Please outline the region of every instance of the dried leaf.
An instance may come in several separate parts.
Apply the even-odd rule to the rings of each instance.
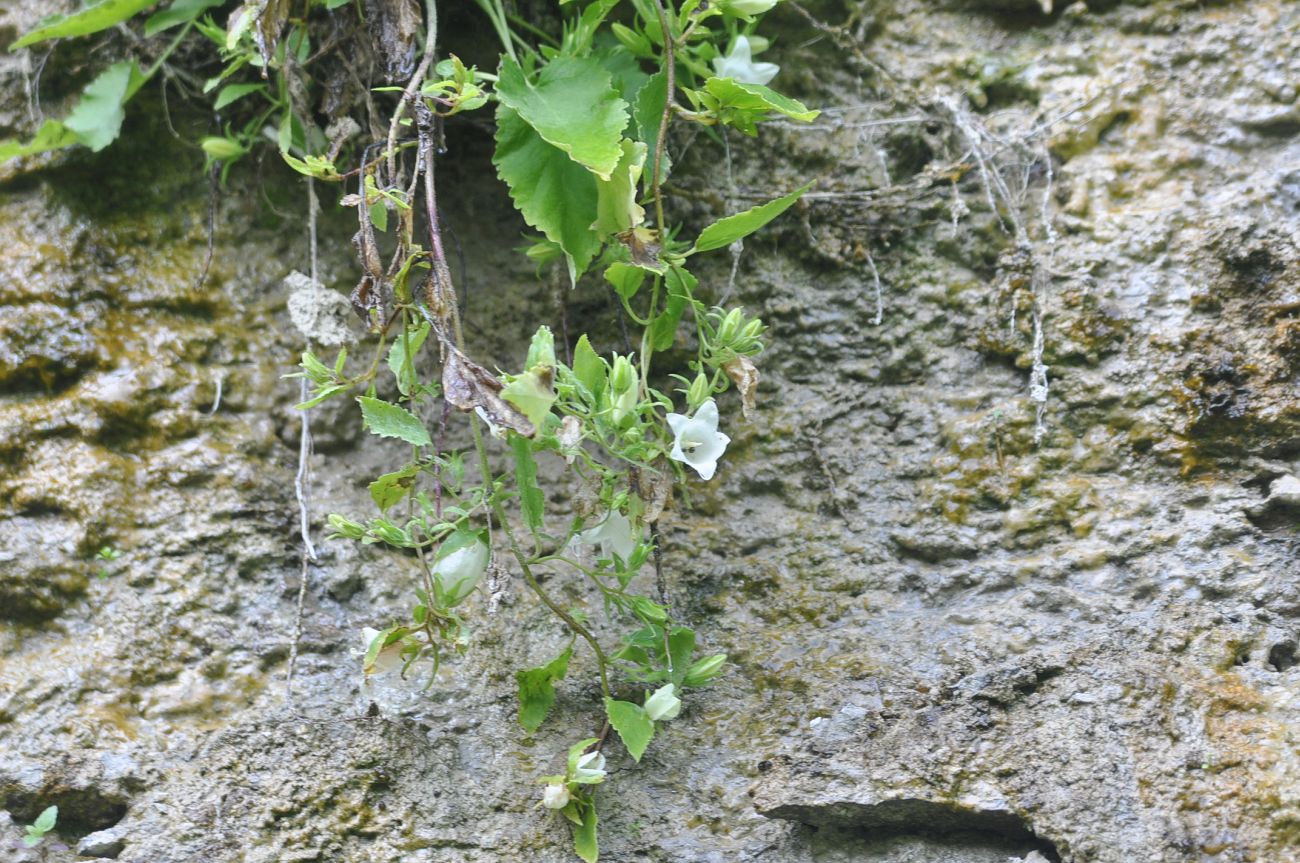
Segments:
[[[565,453],[564,457],[567,464],[572,465],[576,457],[576,453],[571,452],[580,442],[582,438],[580,422],[575,416],[565,416],[562,421],[558,438],[561,448]]]
[[[642,518],[647,524],[652,524],[658,520],[670,502],[673,489],[672,475],[665,472],[646,469],[634,469],[631,473],[633,488],[643,505]]]
[[[661,273],[665,266],[660,259],[661,245],[658,241],[658,234],[649,228],[635,227],[629,230],[618,233],[617,238],[629,251],[632,263],[637,267]]]
[[[500,394],[504,386],[496,377],[467,357],[439,331],[438,335],[445,355],[443,374],[443,389],[446,401],[463,411],[472,411],[480,407],[491,423],[510,429],[526,437],[534,437],[536,429],[526,416],[503,399]]]
[[[265,64],[264,69],[270,67],[282,31],[290,10],[290,0],[258,0],[253,31],[254,41]]]
[[[723,364],[723,369],[738,389],[742,398],[742,410],[744,417],[747,421],[751,419],[751,412],[754,408],[756,399],[759,374],[755,365],[748,357],[738,356]]]

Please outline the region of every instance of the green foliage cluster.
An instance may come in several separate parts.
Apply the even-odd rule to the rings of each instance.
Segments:
[[[466,650],[470,641],[465,604],[494,565],[492,547],[505,548],[529,589],[571,634],[560,654],[516,673],[520,726],[531,735],[544,724],[570,671],[583,665],[600,679],[601,729],[570,746],[563,773],[545,777],[542,804],[572,822],[575,852],[587,862],[598,858],[596,789],[608,777],[604,749],[614,733],[637,762],[663,725],[679,716],[685,695],[723,672],[725,655],[699,653],[695,631],[672,617],[662,594],[652,598],[646,568],[656,549],[653,526],[691,470],[710,481],[728,444],[714,397],[736,386],[747,414],[754,405],[765,326],[742,309],[713,306],[691,269],[697,255],[731,247],[794,206],[808,185],[712,223],[692,238],[666,220],[665,181],[675,168],[669,146],[672,123],[732,128],[751,136],[767,118],[809,121],[818,113],[766,86],[779,69],[752,59],[768,45],[755,28],[776,0],[561,0],[559,31],[550,33],[512,17],[501,0],[475,0],[501,41],[499,63],[492,73],[465,65],[454,53],[438,61],[438,9],[428,0],[423,23],[423,55],[402,86],[375,88],[375,99],[395,98],[388,131],[361,147],[338,117],[323,129],[307,105],[314,21],[354,11],[346,0],[246,0],[217,23],[218,0],[175,0],[143,22],[144,36],[178,31],[147,69],[130,59],[113,63],[89,84],[67,118],[47,121],[31,142],[0,142],[0,159],[76,144],[102,150],[118,135],[125,106],[192,31],[214,45],[222,68],[201,85],[222,117],[237,118],[200,143],[211,165],[226,170],[264,141],[274,145],[290,168],[319,182],[343,184],[340,204],[355,209],[361,277],[352,304],[379,339],[373,360],[358,368],[343,351],[329,364],[306,351],[298,375],[311,386],[301,410],[353,394],[368,432],[406,445],[405,455],[368,486],[378,514],[359,519],[331,514],[332,536],[413,553],[422,569],[407,618],[367,632],[366,673],[426,671],[431,686],[445,650]],[[457,114],[495,111],[495,167],[523,218],[537,232],[525,252],[540,266],[562,266],[574,287],[588,273],[616,297],[638,334],[618,353],[601,355],[582,334],[560,360],[550,328],[538,327],[517,373],[493,374],[466,354],[454,283],[443,251],[435,178],[440,125]],[[98,0],[77,13],[48,19],[12,47],[103,31],[154,5],[148,0]],[[583,578],[598,595],[622,640],[607,648],[582,609],[565,607],[538,578],[542,572]],[[548,512],[538,459],[563,464],[576,490],[571,517]],[[448,450],[426,421],[445,405],[467,414],[474,446],[466,451]],[[657,376],[654,357],[678,344],[682,329],[691,333],[696,351],[688,376]],[[498,438],[511,467],[496,471],[490,451]],[[397,398],[380,397],[379,376],[391,375]]]

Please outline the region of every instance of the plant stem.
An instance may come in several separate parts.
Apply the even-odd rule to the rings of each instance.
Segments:
[[[592,633],[553,600],[537,581],[527,557],[521,548],[499,500],[492,494],[490,499],[492,511],[507,538],[511,551],[519,564],[528,585],[548,609],[565,623],[572,632],[584,639],[592,649],[597,659],[602,691],[606,697],[612,697],[607,674],[608,658]],[[493,480],[482,435],[482,422],[478,416],[471,415],[471,426],[483,481],[486,487],[492,484]]]
[[[662,178],[662,161],[666,143],[667,130],[672,117],[675,91],[675,42],[669,26],[668,17],[661,0],[654,0],[663,36],[665,51],[664,69],[666,80],[665,104],[656,138],[655,157],[652,173],[652,189],[655,201],[656,224],[661,244],[666,234],[661,186]]]

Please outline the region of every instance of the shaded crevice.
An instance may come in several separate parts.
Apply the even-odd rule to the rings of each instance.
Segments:
[[[762,812],[766,817],[799,822],[807,827],[802,839],[819,860],[821,856],[851,853],[862,861],[905,859],[948,859],[952,852],[968,852],[972,861],[1005,859],[1004,855],[1028,855],[1035,852],[1049,863],[1060,863],[1061,856],[1053,843],[1035,834],[1024,819],[1010,810],[980,808],[913,798],[901,798],[870,804],[843,802],[821,805],[788,804]]]

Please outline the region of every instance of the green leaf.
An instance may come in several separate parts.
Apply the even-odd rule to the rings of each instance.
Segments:
[[[556,357],[554,347],[554,336],[552,331],[548,326],[542,325],[536,331],[531,340],[524,367],[530,369],[540,366],[553,368],[556,364]]]
[[[368,489],[373,500],[381,511],[385,511],[409,495],[414,487],[414,479],[419,470],[413,466],[401,470],[384,474],[369,484]]]
[[[117,138],[125,115],[123,106],[129,97],[133,74],[137,74],[134,63],[130,61],[121,61],[107,68],[86,87],[80,99],[64,123],[67,128],[76,134],[78,141],[96,152],[103,150]]]
[[[223,87],[213,104],[213,109],[218,111],[250,93],[266,90],[266,84],[244,83],[242,84],[233,84]]]
[[[595,59],[560,57],[547,64],[542,70],[535,84],[528,81],[517,63],[509,59],[502,61],[496,91],[501,103],[512,109],[548,143],[558,148],[602,179],[608,180],[623,155],[620,144],[622,133],[628,122],[627,105],[613,88],[610,75]]]
[[[582,384],[598,400],[605,387],[607,376],[605,363],[595,352],[592,348],[586,334],[582,334],[574,349],[573,358],[573,370],[575,375]]]
[[[610,724],[618,733],[629,753],[638,763],[653,736],[655,729],[653,721],[649,717],[644,708],[634,703],[605,698],[605,705]]]
[[[634,595],[629,597],[629,601],[634,613],[646,623],[659,624],[666,622],[667,618],[666,610],[661,606],[645,597]]]
[[[649,332],[652,347],[657,351],[667,350],[672,347],[678,325],[688,302],[698,284],[694,276],[681,267],[673,267],[668,270],[666,281],[668,295],[665,304],[665,311],[652,321]]]
[[[365,424],[372,434],[382,437],[398,438],[415,446],[430,446],[432,441],[424,424],[414,415],[406,409],[379,399],[364,396],[356,398],[361,408]]]
[[[493,161],[501,180],[506,183],[512,199],[528,224],[559,245],[569,259],[570,276],[573,281],[585,271],[601,247],[601,240],[591,228],[597,217],[597,193],[595,176],[567,156],[564,152],[548,143],[512,109],[504,105],[498,107],[496,145]]]
[[[327,385],[320,390],[310,399],[295,405],[295,409],[300,410],[305,410],[317,406],[335,395],[350,388],[347,384]]]
[[[56,15],[45,19],[40,26],[24,35],[8,47],[10,51],[51,39],[87,35],[101,31],[129,18],[153,4],[157,0],[100,0],[70,15]]]
[[[632,297],[636,295],[645,279],[647,271],[641,268],[620,262],[615,262],[608,267],[604,274],[605,279],[612,285],[617,293],[626,301],[630,301]]]
[[[716,109],[722,122],[734,126],[749,135],[756,135],[756,123],[766,118],[770,112],[777,112],[799,122],[809,122],[819,116],[820,111],[809,109],[800,102],[780,94],[762,85],[737,82],[734,78],[712,77],[705,81],[704,89],[717,103]]]
[[[697,240],[693,252],[708,251],[728,246],[735,241],[751,234],[771,221],[791,207],[814,183],[810,182],[791,193],[754,208],[722,219],[704,229]]]
[[[594,801],[588,801],[582,816],[582,824],[574,830],[574,841],[575,853],[586,863],[595,863],[598,859],[597,824],[597,813]]]
[[[526,416],[536,429],[541,430],[557,397],[553,387],[553,369],[544,365],[524,372],[501,389],[501,396]]]
[[[638,92],[632,110],[639,140],[646,144],[650,162],[645,172],[648,178],[653,175],[653,161],[657,143],[658,132],[662,124],[667,93],[667,82],[665,73],[661,72],[652,76]],[[665,145],[665,149],[661,156],[661,181],[668,176],[671,166],[671,161]]]
[[[77,136],[60,121],[50,119],[45,121],[38,130],[31,142],[25,144],[15,139],[0,141],[0,162],[70,146],[78,142]]]
[[[622,156],[609,180],[597,180],[597,218],[592,227],[602,238],[627,231],[642,224],[645,218],[645,210],[637,203],[638,185],[646,159],[647,149],[645,144],[624,138],[621,143]]]
[[[31,829],[42,834],[46,833],[53,829],[56,823],[58,814],[58,805],[52,805],[43,810],[31,826]]]
[[[695,645],[695,632],[687,627],[677,627],[672,630],[668,637],[669,657],[671,661],[672,672],[670,678],[672,683],[680,687],[691,667],[690,663]]]
[[[419,328],[404,334],[400,334],[395,338],[388,355],[387,364],[396,379],[399,390],[403,395],[408,395],[418,382],[414,369],[413,360],[429,335],[430,327],[426,321]],[[408,366],[407,352],[408,344],[412,360]]]
[[[520,704],[519,721],[522,727],[531,734],[535,732],[544,721],[555,701],[554,683],[565,677],[573,649],[571,644],[560,655],[545,665],[530,669],[517,671],[515,675],[518,686],[518,695]]]
[[[544,495],[537,482],[537,466],[528,440],[517,435],[513,435],[510,442],[515,456],[515,475],[520,494],[520,508],[526,524],[535,535],[543,529]]]
[[[208,9],[222,4],[226,0],[175,0],[169,8],[154,14],[145,23],[145,36],[150,37],[165,30],[194,20],[201,14]],[[223,107],[218,104],[215,109]]]

